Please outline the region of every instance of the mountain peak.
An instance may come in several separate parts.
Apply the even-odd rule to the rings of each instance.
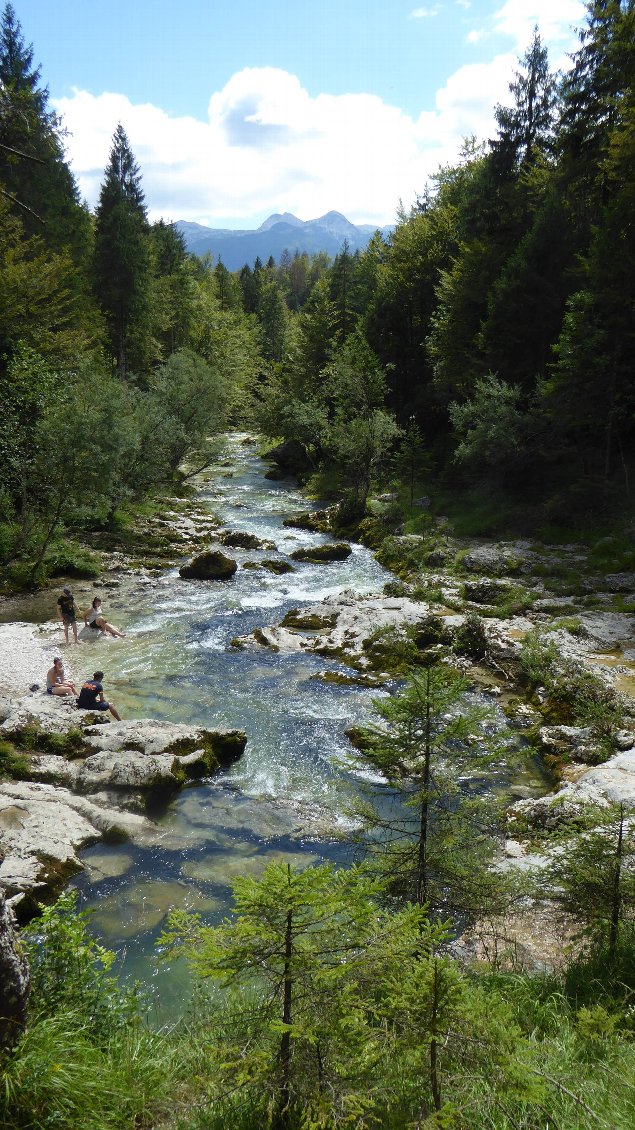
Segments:
[[[289,212],[280,214],[276,213],[269,216],[260,226],[257,230],[262,232],[270,230],[275,224],[284,223],[291,226],[298,227],[304,226],[304,222]]]

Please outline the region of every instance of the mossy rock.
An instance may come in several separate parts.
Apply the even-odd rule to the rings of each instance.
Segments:
[[[330,630],[336,625],[338,617],[337,612],[326,615],[321,615],[315,612],[303,611],[299,609],[290,609],[281,622],[281,627],[305,630]]]
[[[352,552],[352,548],[347,542],[341,542],[318,546],[301,548],[292,552],[290,556],[297,561],[319,564],[344,560],[349,557]]]
[[[279,575],[296,572],[295,568],[288,562],[282,560],[268,559],[264,559],[259,563],[262,568],[275,575]]]
[[[186,777],[197,777],[209,775],[221,768],[226,768],[238,759],[244,751],[247,739],[245,732],[236,730],[226,731],[200,731],[196,736],[176,739],[165,751],[177,758],[185,758],[194,753],[201,755],[195,760],[184,765],[177,764],[177,774],[183,772]]]
[[[377,740],[368,729],[357,726],[352,726],[345,730],[346,736],[354,747],[359,750],[365,752],[373,749],[377,743]]]
[[[237,562],[219,551],[209,550],[198,555],[179,569],[179,574],[183,579],[220,580],[230,579],[235,573],[237,569]]]
[[[360,686],[366,688],[375,689],[384,686],[388,680],[387,676],[382,677],[361,672],[348,674],[343,672],[333,671],[326,671],[316,673],[311,676],[311,680],[334,685],[347,686]]]
[[[298,528],[307,530],[313,532],[327,532],[329,528],[329,522],[322,511],[311,512],[306,511],[288,517],[283,520],[283,526],[289,528]]]
[[[269,545],[256,535],[247,531],[237,530],[225,530],[218,535],[218,539],[223,545],[235,548],[253,549],[257,550]]]

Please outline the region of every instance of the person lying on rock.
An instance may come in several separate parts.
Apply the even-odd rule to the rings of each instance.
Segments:
[[[53,665],[47,673],[46,680],[46,693],[52,695],[60,696],[77,695],[76,686],[69,680],[66,679],[62,659],[58,657],[53,659]]]
[[[113,704],[108,702],[105,698],[104,694],[102,681],[104,677],[104,673],[100,671],[96,671],[90,680],[85,681],[82,686],[77,701],[77,705],[80,709],[103,711],[108,710],[118,722],[122,719]]]
[[[86,626],[96,631],[106,632],[114,637],[124,638],[125,634],[106,622],[101,609],[102,602],[99,597],[95,597],[90,607],[84,614],[84,621]]]
[[[82,642],[78,638],[76,617],[80,613],[70,588],[65,587],[57,601],[58,614],[64,626],[65,640],[67,645],[69,642],[69,627],[71,627],[73,632],[74,641],[76,645]]]

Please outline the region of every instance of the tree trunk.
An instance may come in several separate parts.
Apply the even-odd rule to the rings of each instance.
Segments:
[[[19,953],[16,943],[13,914],[6,902],[5,895],[0,887],[0,1048],[9,1048],[16,1042],[26,1023],[26,1014],[29,991],[29,969],[27,959]]]
[[[609,934],[609,951],[611,959],[614,960],[617,944],[621,904],[621,869],[623,854],[623,839],[624,809],[622,804],[620,812],[620,820],[615,859],[615,867],[613,881],[611,916]]]

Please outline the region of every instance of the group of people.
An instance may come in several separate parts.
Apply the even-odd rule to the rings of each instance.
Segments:
[[[51,695],[60,696],[76,696],[78,708],[90,710],[108,711],[117,721],[122,720],[114,705],[106,700],[103,689],[104,672],[96,671],[91,678],[83,683],[78,694],[77,689],[72,680],[66,678],[62,658],[54,657],[52,666],[47,673],[46,684],[46,692]],[[72,629],[75,645],[83,642],[78,638],[77,619],[81,614],[70,588],[65,587],[57,601],[58,614],[63,624],[66,644],[69,644],[69,629]],[[114,637],[123,638],[125,634],[105,620],[102,610],[102,600],[95,596],[90,606],[83,615],[84,625],[94,633],[106,633]]]
[[[122,720],[114,705],[105,699],[103,684],[104,672],[96,671],[93,676],[82,684],[79,694],[73,681],[66,677],[61,657],[54,657],[52,666],[47,673],[46,682],[46,692],[51,695],[58,696],[77,696],[77,706],[82,709],[103,711],[108,710],[117,721]]]
[[[82,642],[78,639],[77,618],[81,614],[70,588],[65,587],[57,602],[58,615],[63,624],[65,636],[65,642],[69,644],[69,628],[72,629],[75,645]],[[83,615],[84,625],[93,631],[106,633],[114,637],[123,638],[125,634],[106,621],[102,611],[102,602],[99,597],[95,597],[90,606]]]

